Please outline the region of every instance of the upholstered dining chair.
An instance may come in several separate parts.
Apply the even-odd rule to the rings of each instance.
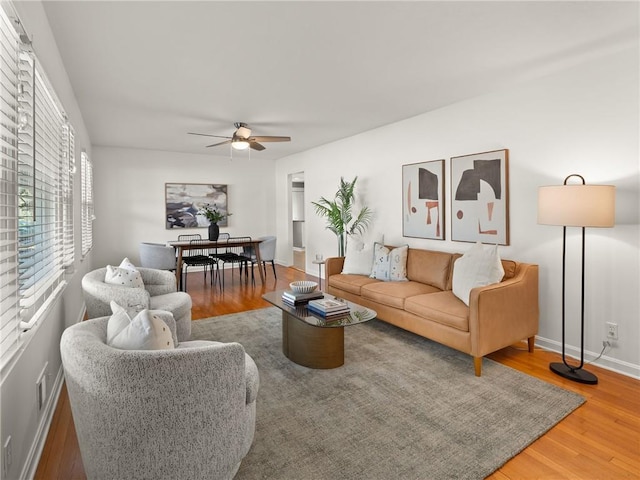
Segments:
[[[151,269],[140,267],[139,271],[145,288],[133,288],[104,282],[108,268],[102,268],[86,273],[81,282],[88,318],[96,318],[111,314],[110,302],[113,300],[126,308],[138,310],[144,309],[163,310],[171,312],[176,322],[178,339],[182,341],[189,339],[191,334],[191,312],[192,302],[191,298],[187,293],[177,291],[176,278],[172,272],[165,270]]]
[[[172,271],[176,270],[176,253],[174,247],[168,246],[158,243],[141,242],[139,246],[140,266],[147,268],[151,268],[163,270],[168,270]]]
[[[71,409],[84,468],[89,479],[145,479],[164,480],[187,479],[232,479],[250,448],[254,437],[259,376],[255,363],[239,343],[222,343],[198,340],[178,343],[177,348],[164,350],[121,350],[107,345],[108,316],[75,324],[64,331],[59,345]]]
[[[263,236],[258,239],[262,241],[258,244],[262,265],[257,266],[261,269],[262,267],[266,278],[266,262],[270,262],[272,266],[274,276],[277,280],[277,277],[274,260],[275,256],[277,238],[274,236]],[[252,281],[256,281],[254,276],[253,267],[257,262],[257,258],[252,246],[248,251],[251,263],[252,271]]]

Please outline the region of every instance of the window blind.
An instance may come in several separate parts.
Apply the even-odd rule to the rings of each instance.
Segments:
[[[4,366],[17,350],[18,342],[19,307],[18,284],[18,246],[17,233],[18,229],[17,206],[18,199],[17,180],[18,157],[17,138],[18,122],[22,115],[18,110],[18,37],[4,11],[0,8],[0,186],[0,365]]]
[[[82,187],[81,191],[82,199],[82,255],[84,256],[89,252],[92,247],[92,229],[94,217],[93,186],[93,173],[92,164],[86,152],[82,150],[81,155],[81,177]]]
[[[63,209],[62,221],[63,225],[64,252],[63,257],[63,266],[67,268],[73,265],[74,259],[74,234],[73,211],[73,194],[75,166],[75,135],[72,127],[67,123],[63,129],[63,161],[62,168],[63,172],[62,181]]]
[[[67,120],[63,109],[29,45],[23,45],[20,40],[29,41],[18,21],[14,21],[11,3],[3,3],[0,12],[2,68],[0,76],[0,106],[2,158],[0,184],[0,267],[1,339],[0,370],[4,370],[19,349],[21,332],[32,327],[46,312],[65,285],[63,277],[65,265],[73,265],[73,159],[75,155],[75,143],[73,129]]]

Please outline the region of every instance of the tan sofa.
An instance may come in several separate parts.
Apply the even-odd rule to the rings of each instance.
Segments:
[[[482,357],[490,353],[523,340],[527,338],[529,352],[533,351],[535,336],[538,331],[539,308],[538,301],[538,266],[509,260],[501,260],[506,274],[500,283],[472,289],[468,306],[452,293],[453,264],[460,254],[409,248],[407,260],[407,282],[385,282],[362,275],[341,274],[345,257],[328,258],[326,262],[327,293],[352,301],[375,310],[379,319],[473,356],[476,376],[481,376]]]

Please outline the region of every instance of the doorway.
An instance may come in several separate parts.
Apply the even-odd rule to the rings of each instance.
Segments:
[[[304,272],[306,265],[305,240],[305,229],[304,172],[298,172],[290,176],[291,197],[291,213],[292,211],[291,225],[293,252],[293,267]]]

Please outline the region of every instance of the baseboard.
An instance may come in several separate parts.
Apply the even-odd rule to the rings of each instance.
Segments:
[[[597,360],[595,360],[601,352],[593,352],[585,350],[584,355],[585,364],[590,363],[599,367],[619,373],[636,379],[640,379],[640,365],[636,365],[631,363],[623,361],[604,355]],[[552,351],[557,353],[562,354],[562,343],[542,337],[536,336],[536,345],[546,350]],[[580,358],[580,349],[566,344],[565,349],[565,356],[579,360]]]
[[[33,479],[37,470],[51,424],[61,392],[64,378],[62,365],[60,366],[51,393],[40,421],[36,435],[27,456],[20,479]]]

